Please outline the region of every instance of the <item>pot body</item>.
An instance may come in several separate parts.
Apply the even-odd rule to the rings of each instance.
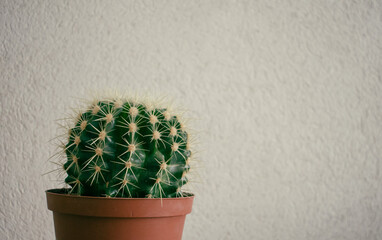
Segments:
[[[146,198],[111,198],[80,196],[76,196],[59,193],[59,190],[50,190],[46,192],[47,197],[48,209],[53,211],[56,240],[86,240],[86,239],[99,240],[181,240],[186,214],[191,212],[193,200],[193,196],[178,198],[148,199]]]

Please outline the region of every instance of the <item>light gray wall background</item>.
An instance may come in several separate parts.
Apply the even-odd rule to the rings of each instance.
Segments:
[[[190,110],[190,115],[195,119],[193,127],[199,131],[199,155],[200,177],[195,179],[196,197],[193,212],[187,219],[183,240],[220,240],[239,239],[243,240],[368,239],[381,239],[382,235],[382,62],[382,1],[160,1],[0,1],[0,117],[1,121],[0,142],[0,239],[54,239],[52,214],[46,208],[44,190],[61,185],[41,173],[55,166],[47,164],[47,159],[54,151],[54,147],[47,142],[58,134],[56,119],[64,117],[69,107],[74,106],[78,97],[89,97],[89,91],[106,88],[167,94],[179,104]]]

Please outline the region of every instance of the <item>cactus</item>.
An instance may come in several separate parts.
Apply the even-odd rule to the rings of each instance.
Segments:
[[[94,102],[87,111],[80,113],[74,127],[70,128],[68,141],[64,148],[67,159],[63,166],[67,174],[65,182],[71,186],[70,193],[79,195],[96,196],[138,198],[164,198],[181,197],[185,195],[181,187],[188,182],[186,175],[190,170],[189,160],[191,153],[189,146],[188,136],[177,116],[173,116],[166,109],[158,108],[151,109],[144,104],[129,100],[115,99],[113,100],[105,100]]]

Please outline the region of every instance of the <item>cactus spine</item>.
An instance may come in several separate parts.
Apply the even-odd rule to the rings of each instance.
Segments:
[[[190,169],[189,160],[191,153],[188,147],[188,134],[183,128],[177,117],[172,115],[165,109],[158,108],[150,109],[143,104],[127,100],[118,99],[112,100],[99,101],[91,106],[88,110],[80,114],[74,127],[69,130],[68,142],[65,147],[65,151],[67,158],[64,168],[68,176],[64,181],[71,186],[70,193],[81,195],[115,197],[142,198],[161,198],[182,197],[184,194],[181,189],[188,181],[186,174]]]

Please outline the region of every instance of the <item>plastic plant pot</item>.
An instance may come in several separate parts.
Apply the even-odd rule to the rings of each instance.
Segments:
[[[88,239],[97,240],[181,240],[186,215],[191,213],[194,196],[191,194],[185,197],[179,198],[147,199],[149,198],[111,198],[101,197],[79,196],[66,194],[66,189],[51,189],[46,192],[48,209],[54,212],[53,213],[56,240],[84,240]]]

